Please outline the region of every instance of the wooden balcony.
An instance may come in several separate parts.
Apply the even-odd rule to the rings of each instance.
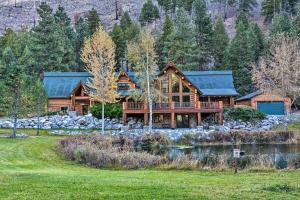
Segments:
[[[222,101],[216,102],[203,102],[197,101],[199,102],[185,102],[179,103],[175,102],[167,103],[153,103],[152,108],[153,112],[156,113],[169,113],[173,112],[178,113],[206,113],[213,112],[211,113],[221,112],[223,109],[223,103]],[[141,102],[124,102],[123,105],[123,112],[126,113],[145,113],[149,112],[149,109],[148,104]]]

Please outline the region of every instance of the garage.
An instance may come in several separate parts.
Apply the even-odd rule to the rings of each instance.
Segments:
[[[285,113],[285,111],[284,102],[282,101],[273,102],[269,101],[260,101],[258,102],[257,103],[257,110],[259,110],[259,111],[269,115],[284,115]]]
[[[291,107],[292,103],[291,102],[291,98],[282,96],[277,94],[258,91],[255,92],[251,93],[250,93],[235,100],[235,106],[238,107],[251,107],[260,111],[268,115],[284,115],[291,112]]]

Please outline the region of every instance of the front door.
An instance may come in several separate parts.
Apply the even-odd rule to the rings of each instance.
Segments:
[[[82,105],[82,114],[85,115],[89,114],[89,105]]]
[[[177,128],[189,128],[189,115],[185,114],[177,114],[176,116],[176,120]]]

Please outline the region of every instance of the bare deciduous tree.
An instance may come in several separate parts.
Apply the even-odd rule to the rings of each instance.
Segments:
[[[117,79],[115,75],[115,46],[112,40],[108,34],[104,31],[102,27],[99,27],[97,31],[90,38],[85,41],[81,56],[83,61],[86,65],[86,70],[92,75],[86,89],[87,91],[94,100],[102,103],[102,134],[104,134],[104,104],[109,103],[115,102],[118,95],[116,90],[117,88]]]
[[[300,62],[299,40],[294,38],[290,38],[285,36],[279,36],[274,39],[266,56],[261,59],[258,64],[253,65],[252,77],[257,87],[261,90],[265,92],[269,92],[276,93],[283,96],[287,96],[291,97],[294,103],[300,94],[300,86],[299,82],[300,78]]]
[[[158,71],[158,67],[156,63],[157,58],[154,47],[154,40],[149,31],[147,30],[142,32],[139,39],[136,43],[132,43],[128,45],[127,50],[128,48],[128,54],[127,52],[129,62],[134,65],[134,70],[137,74],[138,79],[142,88],[146,89],[146,94],[140,97],[147,102],[149,107],[149,115],[150,113],[149,122],[149,132],[153,131],[152,130],[152,114],[153,116],[152,107],[153,101],[155,93],[155,86],[154,81]]]

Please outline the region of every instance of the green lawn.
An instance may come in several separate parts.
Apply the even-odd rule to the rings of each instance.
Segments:
[[[235,176],[231,171],[223,172],[187,171],[134,170],[130,171],[116,170],[103,170],[86,167],[63,159],[55,152],[55,146],[57,137],[43,136],[41,137],[32,137],[25,139],[16,139],[0,138],[0,199],[95,199],[296,199],[300,197],[300,171],[264,172],[241,172]]]

